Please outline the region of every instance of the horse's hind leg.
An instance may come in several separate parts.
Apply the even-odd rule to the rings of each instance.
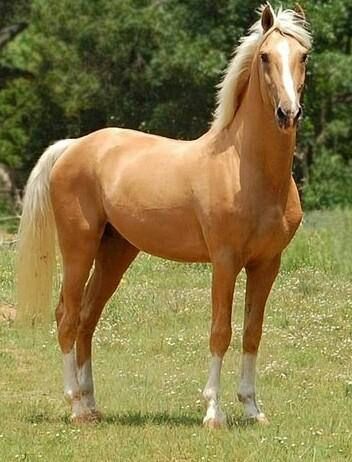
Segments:
[[[58,175],[53,175],[51,186],[51,197],[55,218],[59,244],[62,256],[63,270],[63,281],[59,304],[56,311],[56,316],[58,328],[58,340],[63,356],[64,396],[72,405],[73,415],[82,413],[82,406],[76,368],[75,344],[80,315],[82,297],[87,280],[97,252],[104,229],[105,221],[104,213],[100,204],[96,199],[95,190],[91,188],[86,191],[80,191],[76,182],[65,181]]]
[[[58,328],[58,338],[63,357],[64,393],[67,400],[71,403],[73,416],[81,414],[83,411],[80,392],[77,377],[75,352],[74,347],[79,323],[82,297],[85,285],[96,254],[100,239],[101,233],[98,232],[86,231],[78,227],[72,226],[70,233],[66,233],[64,239],[61,238],[60,243],[63,259],[63,282],[60,300],[56,313]],[[59,234],[59,240],[63,233],[63,229],[58,226]]]
[[[76,343],[76,352],[78,379],[82,403],[85,409],[90,411],[84,415],[75,417],[81,420],[94,419],[99,416],[96,409],[92,371],[91,359],[92,337],[102,311],[107,301],[111,296],[117,287],[124,273],[135,258],[139,251],[122,237],[108,224],[101,241],[95,260],[94,272],[92,274],[84,294]]]

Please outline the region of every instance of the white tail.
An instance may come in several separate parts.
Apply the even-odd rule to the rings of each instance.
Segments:
[[[69,139],[59,141],[47,149],[40,158],[31,173],[27,183],[24,197],[22,214],[19,228],[17,254],[17,297],[18,319],[26,323],[48,322],[50,318],[53,280],[56,264],[56,254],[55,250],[56,238],[56,229],[50,197],[49,184],[50,173],[55,163],[60,156],[74,140]]]

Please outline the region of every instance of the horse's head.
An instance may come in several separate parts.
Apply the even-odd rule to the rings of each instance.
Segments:
[[[294,128],[302,113],[300,101],[305,79],[307,57],[309,50],[295,37],[275,27],[275,15],[270,6],[268,4],[263,10],[261,20],[264,33],[264,39],[258,51],[257,58],[261,91],[265,103],[269,105],[273,108],[279,128],[284,131],[288,131]],[[297,16],[297,21],[305,22],[301,11]]]

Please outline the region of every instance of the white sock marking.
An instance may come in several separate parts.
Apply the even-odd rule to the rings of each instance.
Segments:
[[[256,368],[256,364],[257,354],[243,353],[242,357],[241,374],[241,378],[238,393],[241,400],[244,405],[246,417],[253,417],[257,418],[265,417],[261,413],[256,403],[255,398],[255,384]]]
[[[207,411],[206,415],[203,420],[203,423],[207,423],[209,421],[214,421],[220,425],[225,424],[226,418],[220,407],[219,402],[220,376],[222,364],[222,359],[216,355],[212,357],[210,365],[209,377],[207,383],[203,392],[203,395],[208,404]]]
[[[256,361],[256,355],[248,353],[243,353],[242,357],[241,372],[241,378],[239,390],[239,393],[244,396],[251,395],[255,393],[255,383]]]
[[[222,364],[222,359],[217,356],[213,356],[211,360],[209,373],[209,377],[205,388],[203,394],[204,398],[209,401],[210,399],[216,400],[218,396],[220,385],[220,375]]]
[[[92,398],[94,401],[94,396],[87,394],[83,400],[78,381],[78,377],[74,347],[69,353],[63,355],[63,364],[64,386],[64,397],[70,402],[72,410],[72,418],[83,416],[90,412],[89,409],[88,403],[92,404]],[[80,377],[89,377],[89,366],[85,367],[83,373],[80,370]],[[89,382],[88,380],[84,383],[89,387]],[[95,404],[94,402],[93,408],[95,408]]]
[[[77,377],[75,351],[73,348],[69,353],[63,355],[63,364],[64,386],[64,391],[65,397],[69,400],[77,399],[79,396],[79,387]]]
[[[92,410],[95,410],[94,388],[92,372],[91,359],[88,359],[77,371],[78,380],[81,393],[81,398],[83,402],[86,406]]]

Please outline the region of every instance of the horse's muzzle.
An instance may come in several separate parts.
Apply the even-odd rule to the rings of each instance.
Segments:
[[[294,128],[297,124],[300,119],[301,119],[303,111],[302,112],[302,107],[299,105],[296,111],[288,110],[284,109],[281,105],[279,105],[276,111],[276,117],[279,127],[283,130],[287,130],[290,128]]]

